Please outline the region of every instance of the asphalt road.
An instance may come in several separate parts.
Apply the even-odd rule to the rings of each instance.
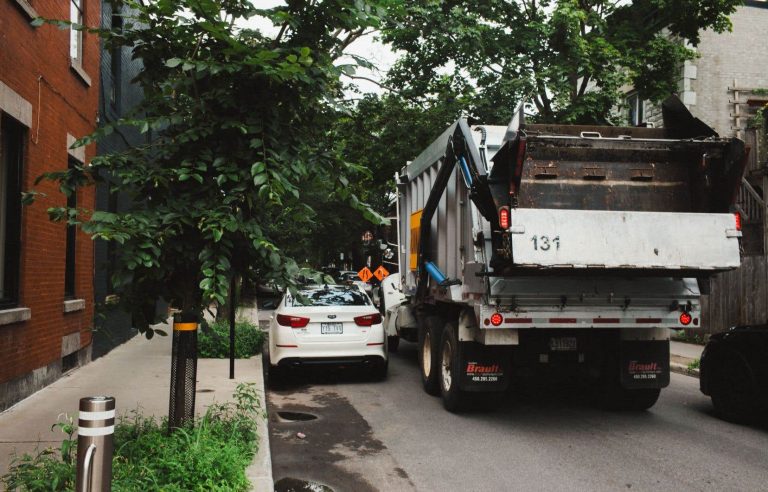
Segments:
[[[382,383],[368,383],[360,371],[320,371],[299,374],[282,388],[269,394],[274,478],[290,477],[309,479],[330,486],[334,491],[395,490],[441,491],[590,490],[768,490],[768,429],[730,424],[713,417],[710,400],[699,392],[697,379],[672,373],[672,382],[651,410],[643,413],[611,413],[597,408],[575,391],[557,390],[504,397],[494,409],[457,415],[444,411],[439,399],[425,394],[420,386],[416,357],[416,344],[401,342],[400,352],[391,357],[389,379]],[[300,410],[320,416],[311,422],[287,422],[277,417],[276,410]],[[296,436],[297,431],[306,434],[302,440]]]

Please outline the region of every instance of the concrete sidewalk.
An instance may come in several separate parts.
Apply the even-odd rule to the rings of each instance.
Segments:
[[[674,341],[670,341],[670,369],[674,372],[695,377],[699,377],[699,369],[689,369],[688,366],[696,360],[700,359],[704,349],[703,345]]]
[[[172,337],[156,337],[151,340],[138,336],[103,357],[67,374],[54,383],[0,414],[0,475],[7,472],[13,450],[20,454],[52,446],[57,448],[64,436],[58,429],[51,431],[51,426],[56,423],[59,415],[65,413],[76,419],[79,399],[86,396],[107,395],[115,397],[118,416],[139,409],[145,415],[164,416],[168,415]],[[198,366],[196,412],[201,415],[211,403],[230,401],[236,385],[244,382],[255,383],[266,407],[261,359],[261,355],[248,359],[236,360],[235,379],[229,380],[228,359],[199,359]],[[246,472],[255,490],[273,490],[268,430],[266,420],[259,419],[259,452]],[[167,325],[161,325],[167,331],[171,331]]]

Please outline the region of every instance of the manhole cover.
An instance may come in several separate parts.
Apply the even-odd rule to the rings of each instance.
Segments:
[[[301,412],[279,411],[277,413],[279,417],[285,420],[292,421],[308,421],[312,420],[317,419],[317,416],[312,414]]]
[[[315,482],[293,478],[283,478],[275,483],[275,492],[334,492],[333,489],[325,485]]]
[[[201,389],[196,391],[198,392],[196,393],[210,393],[215,391],[212,389]]]

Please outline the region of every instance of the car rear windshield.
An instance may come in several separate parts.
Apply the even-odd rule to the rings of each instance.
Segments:
[[[286,306],[363,306],[371,304],[369,298],[365,294],[354,288],[349,289],[321,289],[305,290],[299,291],[299,295],[295,297],[288,295],[286,297]]]

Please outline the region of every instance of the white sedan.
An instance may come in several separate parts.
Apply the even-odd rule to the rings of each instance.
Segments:
[[[355,286],[327,285],[309,287],[299,291],[297,296],[286,293],[271,318],[269,330],[269,358],[268,377],[270,381],[275,381],[284,368],[292,366],[323,364],[334,364],[338,365],[359,364],[370,366],[373,379],[382,380],[386,378],[388,364],[386,338],[381,315],[376,309],[368,295]]]

